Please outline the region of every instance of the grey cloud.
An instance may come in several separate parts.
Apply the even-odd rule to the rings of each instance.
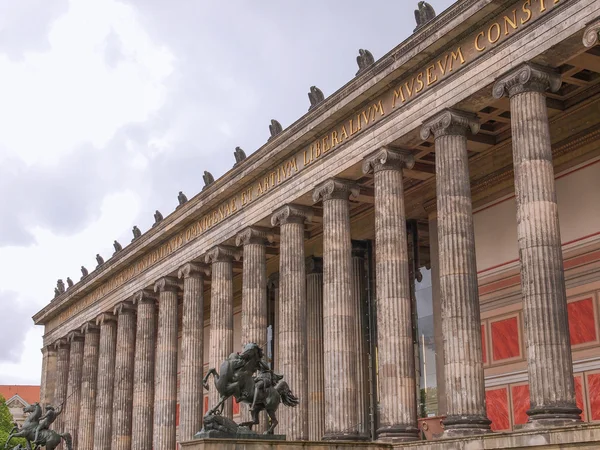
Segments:
[[[34,312],[22,307],[17,300],[18,296],[17,292],[0,290],[0,307],[3,311],[0,315],[0,340],[3,344],[0,347],[0,362],[18,362],[23,351],[25,336],[31,325],[31,316]]]

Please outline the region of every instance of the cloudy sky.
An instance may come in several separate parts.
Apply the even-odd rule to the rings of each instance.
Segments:
[[[207,169],[218,179],[234,162],[233,149],[240,145],[249,155],[267,141],[269,120],[278,119],[285,129],[309,109],[308,88],[316,84],[327,96],[349,81],[357,71],[356,58],[359,48],[368,48],[377,59],[412,34],[417,0],[295,0],[228,1],[154,0],[23,0],[0,1],[0,278],[0,384],[40,383],[42,328],[33,326],[31,316],[51,300],[57,278],[80,280],[80,266],[95,267],[95,253],[111,256],[113,239],[128,243],[134,223],[143,231],[152,226],[154,209],[159,209],[165,217],[174,210],[180,189],[191,197],[203,188],[202,172]],[[454,3],[450,0],[429,0],[438,13]]]

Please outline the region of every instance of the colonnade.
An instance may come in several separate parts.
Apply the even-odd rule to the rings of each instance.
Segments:
[[[359,196],[359,185],[334,177],[314,187],[313,201],[323,206],[323,257],[304,255],[304,224],[312,220],[314,209],[292,203],[281,206],[271,217],[272,230],[250,226],[237,234],[235,247],[220,244],[207,251],[203,260],[186,263],[178,270],[178,278],[164,276],[154,284],[44,350],[43,390],[47,401],[67,402],[67,413],[55,428],[77,435],[79,449],[173,450],[176,442],[178,295],[182,290],[183,304],[181,326],[179,440],[188,440],[201,428],[202,370],[205,357],[214,368],[240,345],[233,340],[233,261],[243,257],[242,320],[243,341],[266,342],[267,316],[266,248],[276,232],[280,238],[279,276],[269,281],[278,296],[276,319],[278,369],[301,401],[297,408],[281,408],[279,430],[290,440],[367,440],[368,415],[364,397],[365,379],[358,281],[360,268],[353,260],[350,226],[350,200]],[[580,411],[576,408],[567,318],[565,288],[548,123],[544,92],[558,89],[561,79],[552,71],[526,63],[500,79],[493,88],[494,96],[509,95],[511,107],[518,231],[531,398],[530,427],[578,423]],[[433,136],[435,144],[439,263],[447,412],[445,436],[470,435],[491,432],[486,412],[478,289],[466,136],[479,130],[477,115],[445,109],[422,125],[423,140]],[[411,302],[402,171],[415,163],[409,152],[383,146],[363,160],[363,173],[373,173],[375,193],[375,275],[379,411],[376,438],[387,441],[413,440],[418,438],[414,354],[411,324]],[[203,283],[211,276],[210,334],[209,355],[203,355]],[[209,408],[219,400],[211,388]],[[231,418],[231,402],[223,413]]]

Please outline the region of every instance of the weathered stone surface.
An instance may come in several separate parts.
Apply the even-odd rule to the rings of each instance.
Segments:
[[[278,336],[279,328],[279,273],[277,272],[270,275],[267,282],[267,287],[269,298],[273,298],[274,315],[273,332],[273,336]],[[279,339],[275,337],[273,348],[273,365],[274,369],[279,370],[278,350],[279,346]]]
[[[117,338],[115,364],[115,374],[113,408],[112,439],[111,450],[131,450],[132,413],[133,401],[134,366],[136,321],[135,308],[131,302],[125,302],[118,305],[114,312],[118,319],[117,328]]]
[[[73,446],[78,446],[78,441],[77,437],[79,428],[80,412],[82,372],[84,349],[84,336],[78,331],[69,334],[67,338],[70,344],[69,367],[69,372],[65,413],[65,421],[64,430],[72,434]]]
[[[42,374],[40,390],[40,403],[44,409],[46,405],[54,403],[54,399],[57,370],[57,350],[55,346],[51,345],[43,347],[42,351],[43,356],[42,367]]]
[[[306,266],[307,300],[307,343],[308,365],[308,435],[310,441],[319,441],[325,434],[324,374],[323,319],[323,260],[314,256],[307,258]]]
[[[96,403],[95,421],[94,430],[94,450],[111,450],[112,417],[113,399],[113,392],[115,372],[114,367],[115,361],[117,329],[116,318],[114,315],[106,313],[98,317],[97,323],[100,327],[100,335]]]
[[[363,168],[364,174],[374,170],[375,198],[376,269],[377,319],[377,332],[379,375],[379,417],[380,425],[377,431],[377,438],[385,440],[414,440],[418,438],[414,355],[409,268],[406,227],[406,215],[404,206],[403,167],[411,168],[414,164],[414,158],[409,153],[383,148],[364,161]]]
[[[358,196],[358,188],[355,184],[339,179],[331,179],[314,188],[313,195],[313,202],[323,201],[323,263],[324,267],[323,288],[323,316],[324,338],[325,433],[324,440],[355,440],[363,438],[359,433],[358,422],[359,394],[357,390],[357,335],[354,298],[352,294],[352,283],[351,276],[352,266],[349,206],[349,196]]]
[[[233,351],[233,259],[239,256],[238,250],[233,247],[223,246],[218,246],[211,249],[206,255],[206,263],[212,264],[210,322],[210,344],[209,367],[219,369],[220,365]],[[209,395],[209,410],[219,403],[219,394],[214,386],[210,386]],[[224,404],[223,417],[232,418],[232,402],[230,398]]]
[[[242,324],[242,345],[253,342],[264,348],[267,341],[267,291],[266,268],[266,245],[274,240],[270,230],[253,227],[245,229],[236,236],[236,245],[243,246],[242,306],[241,318]],[[241,418],[243,422],[252,420],[248,404],[241,405]],[[266,431],[267,427],[266,413],[261,413],[260,424],[255,431]]]
[[[70,353],[69,344],[66,339],[61,339],[55,344],[57,351],[56,380],[53,406],[57,407],[59,405],[65,406],[67,396],[69,367],[69,357]],[[62,414],[58,416],[53,425],[53,429],[60,433],[64,432],[64,420],[65,416]]]
[[[210,274],[209,267],[199,263],[187,263],[178,270],[178,277],[183,279],[183,300],[180,367],[180,379],[179,400],[180,406],[179,441],[185,441],[191,439],[202,426],[203,400],[204,396],[202,384],[204,357],[204,277]]]
[[[498,97],[507,92],[510,98],[513,141],[513,156],[517,210],[517,230],[521,271],[521,280],[527,349],[531,408],[528,413],[531,426],[562,425],[579,422],[581,412],[576,405],[567,309],[567,302],[556,193],[548,117],[544,92],[548,90],[555,92],[561,87],[560,76],[552,71],[530,64],[524,64],[498,81],[494,88],[494,94]]]
[[[133,298],[137,308],[136,340],[134,370],[133,402],[132,413],[133,417],[132,432],[132,450],[146,450],[152,448],[153,436],[154,396],[155,355],[156,337],[156,321],[157,315],[156,300],[154,292],[150,290],[142,290],[135,294]]]
[[[177,361],[178,339],[178,306],[177,293],[180,288],[178,279],[170,277],[164,277],[155,282],[154,289],[159,295],[158,302],[158,319],[154,391],[153,450],[171,450],[176,448],[176,418],[177,396]]]
[[[82,374],[81,385],[81,401],[79,421],[78,438],[78,450],[94,450],[94,432],[96,401],[99,351],[100,331],[99,327],[92,323],[88,323],[81,328],[84,335],[84,344]]]
[[[447,417],[444,422],[446,437],[490,432],[490,422],[486,415],[481,338],[481,329],[473,221],[469,175],[466,132],[470,129],[474,133],[480,129],[476,116],[452,110],[445,110],[423,125],[420,136],[425,140],[432,132],[435,138],[436,176],[440,284],[441,291],[447,397]]]
[[[272,226],[280,226],[279,308],[278,349],[278,370],[285,375],[287,382],[299,400],[299,404],[294,408],[282,408],[278,432],[286,435],[290,440],[308,440],[308,371],[306,313],[306,289],[304,243],[304,223],[312,217],[312,210],[294,205],[287,205],[274,213],[271,219]]]

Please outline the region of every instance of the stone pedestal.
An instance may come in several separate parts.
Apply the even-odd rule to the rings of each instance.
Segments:
[[[267,341],[267,291],[266,268],[266,245],[273,241],[273,234],[268,230],[255,227],[251,227],[244,230],[236,236],[236,246],[243,246],[242,309],[241,317],[242,325],[242,345],[253,342],[258,344],[266,351],[265,345]],[[251,421],[250,405],[241,404],[241,422]],[[266,431],[267,413],[261,412],[260,425],[256,427],[256,431]]]
[[[486,433],[490,432],[490,421],[486,415],[481,338],[481,328],[472,208],[469,175],[466,133],[469,129],[474,133],[478,132],[479,126],[476,116],[451,110],[445,110],[423,125],[420,136],[426,140],[432,133],[435,138],[436,171],[440,288],[442,300],[442,323],[444,339],[445,371],[447,394],[447,417],[444,422],[445,428],[445,437]]]
[[[83,360],[81,384],[81,402],[79,418],[78,441],[78,450],[94,450],[94,429],[97,387],[98,365],[99,348],[100,332],[99,327],[92,323],[88,323],[83,326],[81,330],[84,335],[84,343]]]
[[[310,441],[319,441],[325,434],[324,374],[323,325],[323,259],[312,256],[306,259],[307,307],[307,343],[308,365],[308,435]]]
[[[70,352],[68,340],[64,339],[61,339],[55,344],[57,351],[56,378],[55,393],[54,392],[53,406],[57,408],[62,405],[63,409],[66,405],[66,403],[68,384],[69,364],[69,356]],[[64,421],[65,415],[61,414],[57,418],[52,426],[53,429],[60,433],[64,432]]]
[[[291,389],[300,401],[297,407],[280,410],[281,416],[278,432],[284,434],[291,440],[308,440],[308,371],[306,321],[306,293],[304,235],[304,223],[312,217],[312,210],[294,205],[286,205],[275,212],[271,218],[272,226],[280,226],[279,310],[278,349],[278,369],[285,377]]]
[[[233,351],[233,259],[240,256],[236,248],[227,246],[218,246],[211,249],[206,255],[206,263],[212,264],[210,323],[210,346],[209,367],[218,369],[220,365]],[[220,397],[212,381],[209,381],[209,410],[218,404]],[[225,401],[223,416],[232,419],[232,399]]]
[[[131,302],[123,302],[116,307],[114,313],[118,317],[115,365],[115,374],[113,408],[112,441],[111,450],[131,450],[132,413],[133,401],[134,363],[136,324],[135,308]]]
[[[153,450],[172,450],[176,448],[176,419],[177,397],[177,361],[178,339],[178,302],[177,293],[180,288],[177,278],[163,277],[154,284],[154,291],[159,294],[158,303],[159,310],[158,317],[158,331],[157,336],[154,391]]]
[[[357,384],[357,335],[354,298],[352,294],[352,265],[349,206],[349,196],[358,197],[358,187],[346,180],[331,179],[316,187],[313,193],[313,202],[323,201],[323,316],[324,338],[325,431],[324,440],[354,440],[366,438],[359,431],[359,406]]]
[[[375,190],[376,277],[377,311],[377,339],[378,345],[380,416],[380,425],[377,431],[377,439],[394,441],[418,439],[414,354],[408,254],[403,184],[403,167],[412,168],[415,159],[408,153],[383,148],[365,160],[363,166],[363,173],[374,172]]]
[[[208,267],[203,264],[189,263],[181,267],[178,272],[178,277],[183,280],[183,300],[180,369],[180,386],[179,393],[180,405],[179,442],[189,440],[202,428],[203,390],[202,384],[204,357],[204,277],[210,273]]]
[[[115,373],[115,359],[117,327],[115,315],[105,313],[98,317],[97,323],[100,327],[100,336],[96,404],[95,420],[94,431],[94,450],[111,450],[112,417],[113,405],[113,393]]]
[[[78,445],[78,441],[77,437],[79,428],[80,411],[82,376],[82,371],[84,351],[84,336],[78,331],[69,334],[67,338],[70,344],[69,367],[69,371],[67,393],[65,413],[65,423],[64,430],[72,435],[74,447]]]
[[[555,93],[561,87],[561,80],[559,75],[544,68],[530,64],[524,64],[498,81],[493,90],[495,97],[499,98],[507,92],[510,98],[516,200],[517,208],[517,227],[526,340],[531,408],[528,412],[530,425],[553,426],[579,423],[581,411],[576,407],[567,307],[566,291],[549,126],[544,92],[549,89]]]
[[[152,448],[153,436],[154,396],[155,352],[156,340],[156,319],[157,315],[156,300],[154,292],[149,290],[142,290],[134,295],[134,302],[137,306],[136,344],[135,351],[133,398],[133,406],[132,413],[133,417],[132,432],[132,450],[146,450]]]

